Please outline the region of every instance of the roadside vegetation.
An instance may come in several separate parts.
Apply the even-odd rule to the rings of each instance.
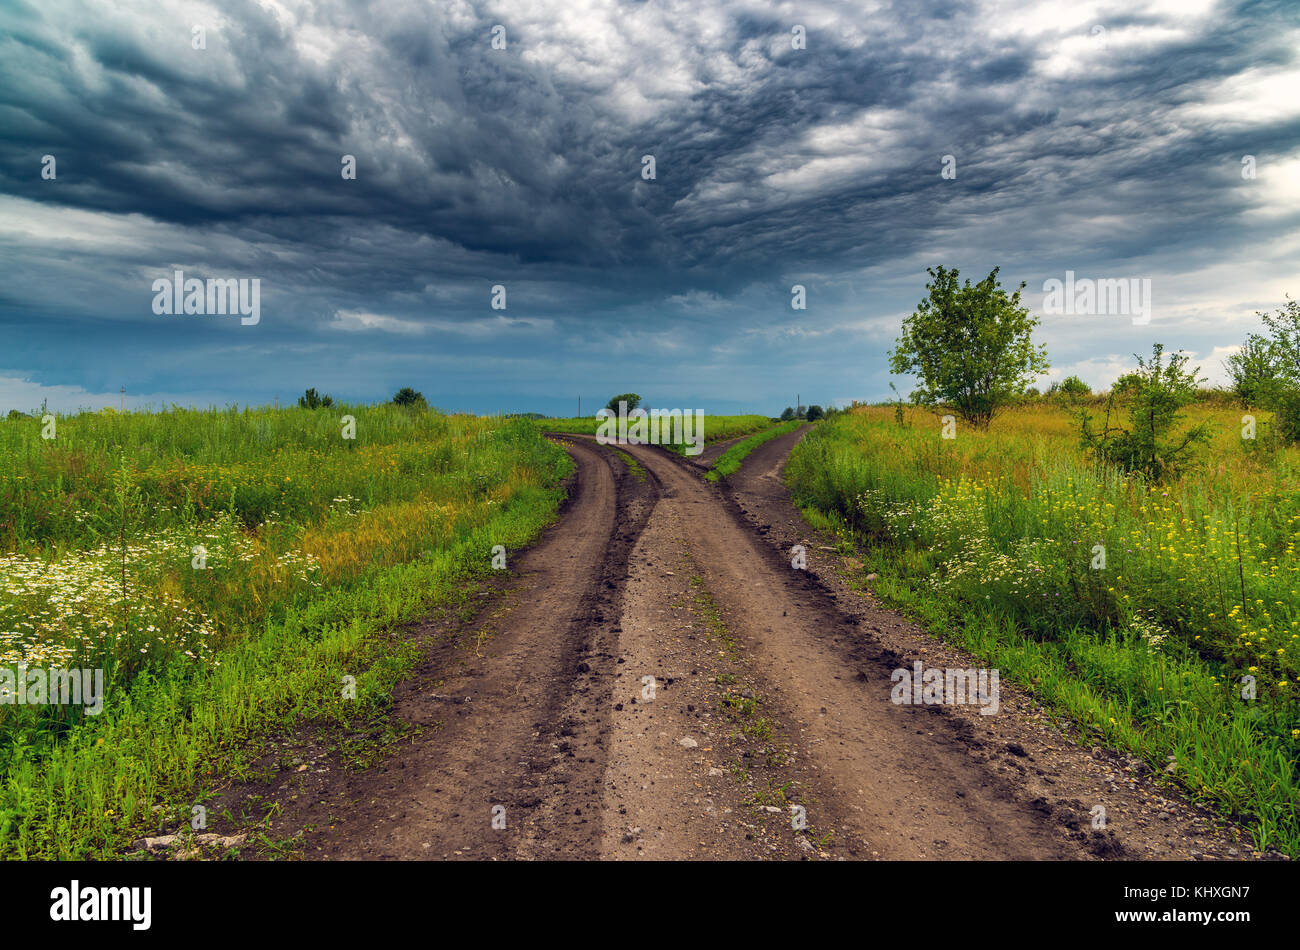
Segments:
[[[972,652],[1080,727],[1086,739],[1102,740],[1144,758],[1160,776],[1251,828],[1257,844],[1300,857],[1300,483],[1300,454],[1290,413],[1300,367],[1291,363],[1297,317],[1294,302],[1282,309],[1236,364],[1238,391],[1206,391],[1197,368],[1159,346],[1103,394],[1072,376],[1042,394],[1028,383],[1048,365],[1013,303],[988,284],[973,311],[957,303],[942,311],[952,326],[934,324],[935,307],[923,308],[906,324],[895,368],[930,375],[907,402],[849,408],[814,428],[795,449],[785,472],[809,522],[838,535],[844,553],[860,553],[875,596]],[[981,379],[1005,382],[974,388],[963,382],[969,363],[928,349],[961,339],[1016,340],[1015,344],[985,349]],[[936,276],[942,297],[958,296],[955,271]],[[1004,331],[973,326],[993,313],[1006,316]]]
[[[400,645],[384,641],[403,623],[468,597],[476,576],[488,573],[494,545],[523,547],[554,517],[571,461],[529,421],[453,416],[427,409],[419,393],[403,391],[390,405],[347,407],[309,390],[299,408],[128,413],[108,411],[56,417],[51,438],[43,418],[10,413],[0,430],[0,667],[103,668],[106,681],[103,713],[91,716],[80,706],[0,704],[0,856],[11,858],[108,857],[149,825],[156,810],[180,808],[188,815],[191,795],[238,768],[241,745],[305,719],[352,717],[384,703],[387,692],[414,659]]]
[[[797,419],[777,424],[759,432],[728,448],[715,462],[705,476],[708,481],[716,482],[729,476],[739,469],[744,460],[756,449],[763,444],[786,433],[798,428],[805,423]]]

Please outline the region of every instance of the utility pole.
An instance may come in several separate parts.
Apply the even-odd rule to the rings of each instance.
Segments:
[[[124,393],[125,391],[124,386],[121,389],[121,410],[124,414]]]

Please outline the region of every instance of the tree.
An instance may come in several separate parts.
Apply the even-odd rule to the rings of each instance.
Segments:
[[[1233,383],[1233,391],[1249,408],[1256,406],[1273,412],[1275,430],[1283,442],[1300,442],[1300,303],[1288,297],[1287,302],[1274,313],[1259,313],[1267,334],[1251,334],[1240,352],[1231,356],[1225,364]]]
[[[309,388],[305,392],[298,400],[298,405],[303,408],[311,409],[331,407],[334,404],[331,396],[323,394],[318,394],[314,388]]]
[[[966,422],[986,429],[997,411],[1023,394],[1029,384],[1050,367],[1044,347],[1032,344],[1031,333],[1040,321],[1020,305],[1021,286],[1010,296],[998,285],[998,267],[974,287],[969,280],[959,286],[957,269],[929,268],[928,295],[905,321],[895,349],[889,354],[893,373],[916,375],[920,384],[910,396],[915,403],[925,405],[950,404]]]
[[[1273,400],[1279,389],[1285,385],[1285,380],[1279,360],[1268,339],[1259,334],[1251,334],[1240,350],[1228,357],[1224,364],[1231,380],[1233,392],[1246,408],[1261,406]]]
[[[805,418],[809,422],[817,421],[819,419],[823,418],[825,414],[823,408],[818,405],[810,405],[807,410]]]
[[[1189,371],[1184,369],[1189,357],[1181,351],[1171,355],[1165,364],[1162,344],[1155,343],[1150,362],[1137,355],[1139,368],[1120,377],[1113,387],[1107,401],[1105,418],[1100,430],[1093,430],[1091,413],[1082,409],[1078,416],[1082,444],[1101,460],[1114,464],[1129,473],[1138,473],[1155,480],[1176,475],[1192,457],[1197,446],[1209,440],[1211,430],[1204,422],[1178,435],[1172,433],[1183,417],[1181,409],[1196,399],[1200,368]],[[1118,407],[1124,409],[1129,417],[1129,428],[1111,425],[1111,418]]]
[[[786,407],[781,414],[779,418],[782,422],[795,420],[795,410],[791,407]]]
[[[620,402],[625,402],[627,412],[629,413],[638,407],[641,401],[641,396],[634,393],[624,393],[612,397],[607,404],[606,407],[609,411],[617,415],[619,411],[619,406]]]
[[[1280,374],[1289,384],[1300,386],[1300,303],[1288,297],[1287,302],[1274,313],[1259,313],[1269,333],[1269,345]]]
[[[402,387],[394,396],[392,401],[395,405],[407,407],[427,408],[427,402],[421,393],[409,387]]]
[[[1091,389],[1078,375],[1070,375],[1061,381],[1056,391],[1067,397],[1083,397],[1091,395]]]

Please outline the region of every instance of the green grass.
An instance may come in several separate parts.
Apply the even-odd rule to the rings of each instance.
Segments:
[[[631,454],[621,450],[615,449],[616,453],[624,463],[629,473],[639,482],[645,482],[648,476],[644,468]]]
[[[813,524],[839,535],[844,548],[861,549],[877,596],[961,645],[1106,742],[1146,758],[1160,774],[1251,828],[1257,845],[1300,854],[1300,708],[1295,690],[1300,658],[1300,450],[1263,453],[1240,439],[1240,410],[1199,406],[1188,414],[1215,426],[1216,439],[1199,465],[1174,484],[1145,485],[1082,459],[1067,415],[1057,410],[1033,407],[1009,413],[985,433],[960,428],[956,440],[941,440],[937,417],[909,412],[901,424],[885,409],[868,409],[827,420],[797,446],[786,469],[794,494]],[[1255,679],[1255,699],[1242,698],[1243,676]],[[1095,545],[1105,545],[1105,567],[1096,567]],[[1178,761],[1173,773],[1164,772],[1168,754]]]
[[[705,476],[707,480],[715,482],[727,477],[739,469],[745,458],[761,445],[797,428],[806,423],[796,420],[779,424],[756,434],[732,446],[720,455]]]
[[[6,527],[0,579],[0,664],[103,666],[108,674],[106,709],[97,717],[69,707],[0,705],[0,857],[76,858],[109,856],[151,823],[154,808],[184,802],[223,775],[237,773],[245,744],[306,719],[340,720],[372,715],[414,661],[412,648],[393,632],[439,605],[463,603],[489,569],[492,546],[521,547],[554,518],[570,460],[531,424],[382,407],[335,407],[329,410],[261,410],[59,417],[55,441],[41,440],[39,420],[0,421],[0,509]],[[342,415],[355,417],[356,440],[342,439]],[[343,698],[343,676],[356,677],[356,700]],[[207,564],[195,569],[193,546],[205,546]]]

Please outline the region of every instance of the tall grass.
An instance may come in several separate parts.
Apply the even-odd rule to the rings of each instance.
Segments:
[[[1241,439],[1241,412],[1198,405],[1188,414],[1212,423],[1218,435],[1199,466],[1175,483],[1151,485],[1084,460],[1070,419],[1063,410],[1034,407],[1009,412],[986,433],[965,429],[946,441],[934,415],[910,410],[900,423],[887,409],[869,408],[835,418],[813,431],[796,449],[786,471],[798,500],[846,537],[867,546],[872,569],[885,575],[883,595],[924,615],[970,647],[994,657],[1032,688],[1111,740],[1140,754],[1193,793],[1251,824],[1259,844],[1300,851],[1299,709],[1296,681],[1300,673],[1300,450],[1268,453]]]
[[[0,855],[80,857],[111,850],[159,797],[181,794],[202,770],[240,738],[306,712],[338,709],[339,662],[379,666],[391,680],[400,662],[371,648],[385,629],[458,595],[489,563],[492,544],[523,545],[553,516],[569,460],[530,424],[381,406],[145,414],[87,413],[57,419],[56,439],[42,440],[39,419],[0,421],[0,665],[104,667],[108,674],[106,709],[97,718],[67,707],[0,705]],[[343,439],[344,415],[355,421],[355,439]]]

